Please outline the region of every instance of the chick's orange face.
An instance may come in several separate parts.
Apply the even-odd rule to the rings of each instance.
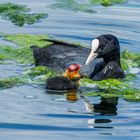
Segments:
[[[64,77],[68,77],[70,79],[80,78],[80,74],[79,73],[80,69],[80,65],[76,64],[72,64],[72,66],[71,64],[63,75]]]

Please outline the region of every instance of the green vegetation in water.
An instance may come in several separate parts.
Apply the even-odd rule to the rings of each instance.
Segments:
[[[112,4],[117,4],[124,3],[128,0],[88,0],[90,1],[90,5],[91,3],[92,5],[98,3],[106,7],[109,6],[114,5]]]
[[[0,60],[4,60],[4,56],[0,54]]]
[[[42,47],[45,46],[49,45],[50,43],[46,41],[42,41],[41,39],[48,38],[48,35],[38,35],[22,34],[15,34],[11,35],[6,35],[5,34],[4,39],[12,42],[18,45],[18,46],[19,47],[15,48],[8,46],[1,46],[0,49],[0,60],[4,60],[6,59],[13,60],[20,63],[34,63],[34,61],[32,51],[30,48],[30,46],[34,45]]]
[[[37,66],[35,67],[34,67],[24,72],[25,75],[27,75],[35,77],[35,78],[41,75],[41,77],[39,77],[43,80],[47,79],[47,78],[55,75],[56,73],[51,69],[45,66]]]
[[[48,14],[44,13],[28,13],[30,12],[30,8],[28,8],[24,5],[20,5],[11,3],[3,3],[5,4],[0,4],[0,16],[4,19],[9,20],[16,25],[21,27],[25,25],[23,24],[29,24],[27,25],[33,24],[48,16]]]
[[[93,81],[89,79],[85,78],[81,80],[81,85],[85,85],[92,84],[96,85],[98,87],[98,91],[94,91],[89,93],[85,93],[85,96],[102,96],[107,98],[112,97],[121,97],[127,100],[132,101],[140,101],[140,90],[129,86],[129,84],[124,80],[110,79],[99,81]]]
[[[130,66],[136,67],[140,67],[140,53],[135,53],[127,51],[129,50],[125,50],[121,53],[121,57],[125,62],[127,64]]]
[[[49,7],[54,8],[60,8],[68,10],[70,10],[78,12],[78,11],[90,13],[95,13],[95,12],[90,6],[90,5],[83,3],[79,3],[74,0],[56,0],[56,3],[49,6]]]
[[[25,82],[21,79],[23,78],[15,77],[8,77],[10,78],[0,79],[0,89],[10,88],[15,86],[23,84]]]
[[[55,8],[59,8],[63,9],[70,10],[78,12],[79,11],[81,12],[94,13],[97,11],[93,10],[93,6],[96,4],[100,4],[104,6],[110,6],[114,4],[121,3],[123,3],[127,1],[128,0],[88,0],[87,3],[83,2],[85,3],[80,3],[75,0],[54,0],[57,2],[53,4],[48,7]]]
[[[0,79],[0,89],[2,89],[11,88],[15,86],[19,86],[25,84],[35,84],[44,85],[47,78],[48,78],[55,75],[56,73],[49,68],[45,66],[38,66],[34,67],[25,71],[22,75],[13,77],[9,77],[4,79]]]

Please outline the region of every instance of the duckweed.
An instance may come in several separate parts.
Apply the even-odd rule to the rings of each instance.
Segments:
[[[91,13],[95,13],[95,12],[90,6],[90,5],[83,3],[79,3],[74,0],[56,0],[56,3],[49,6],[49,7],[54,8],[60,8],[68,10],[70,10],[78,12],[78,11],[83,12]]]
[[[98,91],[94,91],[89,93],[84,93],[85,96],[100,96],[108,98],[111,97],[121,97],[127,100],[132,101],[140,101],[140,90],[138,89],[132,88],[134,87],[129,87],[129,84],[128,84],[122,80],[113,79],[109,79],[101,81],[94,81],[92,82],[91,80],[87,79],[82,79],[82,85],[84,85],[84,81],[87,85],[87,82],[95,84],[98,88]]]
[[[121,64],[122,68],[124,71],[128,71],[129,70],[129,66],[127,62],[124,58],[121,58]]]
[[[9,20],[16,25],[20,27],[24,26],[24,24],[29,24],[27,25],[33,24],[48,16],[48,14],[44,13],[27,13],[30,12],[31,9],[25,6],[26,5],[22,5],[11,3],[2,3],[4,4],[0,4],[0,16],[4,19]]]
[[[128,0],[89,0],[91,4],[95,4],[98,3],[104,6],[110,6],[114,4],[117,4],[126,2]]]
[[[40,39],[42,39],[50,37],[46,34],[40,35],[41,34],[36,35],[28,34],[11,34],[10,36],[10,34],[6,36],[5,39],[6,40],[10,41],[16,44],[20,47],[25,48],[25,47],[30,48],[30,46],[34,45],[39,46],[41,47],[46,46],[50,44],[50,42],[44,41]]]
[[[22,34],[13,34],[11,35],[6,35],[5,34],[4,39],[12,42],[18,45],[18,47],[17,48],[13,48],[9,46],[1,46],[0,53],[0,58],[2,59],[6,59],[13,60],[19,63],[34,63],[33,55],[31,50],[30,47],[30,46],[34,45],[43,47],[44,46],[51,44],[46,41],[41,41],[41,39],[46,38],[48,38],[48,35],[38,35]]]
[[[23,79],[16,77],[11,77],[4,79],[0,79],[0,89],[9,88],[13,87],[17,85],[20,85],[24,83],[25,82],[21,80]]]
[[[6,46],[2,46],[0,50],[0,54],[3,54],[4,58],[3,56],[4,59],[13,60],[19,63],[33,63],[34,62],[31,50],[28,48],[13,48]]]
[[[0,60],[4,60],[4,56],[0,54]]]
[[[23,73],[25,74],[34,76],[41,75],[45,75],[47,77],[55,74],[54,71],[53,71],[49,68],[45,66],[38,66],[31,68],[31,69],[26,71],[26,72]]]
[[[54,8],[59,8],[63,9],[70,10],[78,12],[79,11],[81,12],[94,13],[97,11],[93,10],[93,5],[98,4],[98,3],[104,6],[111,6],[111,5],[119,3],[123,3],[127,1],[128,0],[89,0],[85,3],[81,3],[77,2],[74,0],[56,0],[56,3],[49,6],[49,7]]]
[[[125,59],[126,63],[128,63],[128,65],[132,66],[136,66],[140,67],[140,53],[135,53],[127,51],[129,50],[124,50],[121,54],[121,58]]]

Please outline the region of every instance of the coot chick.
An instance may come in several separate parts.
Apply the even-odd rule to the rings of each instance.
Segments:
[[[80,69],[80,65],[76,64],[71,64],[73,65],[70,65],[63,75],[64,76],[60,76],[52,77],[48,79],[47,78],[46,85],[46,89],[51,90],[77,90],[79,86],[80,75],[79,73]]]

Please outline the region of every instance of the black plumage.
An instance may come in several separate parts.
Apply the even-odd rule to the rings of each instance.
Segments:
[[[59,77],[54,77],[47,79],[46,84],[46,89],[55,90],[77,90],[79,86],[76,80],[70,80],[69,78],[61,76],[57,76]]]

